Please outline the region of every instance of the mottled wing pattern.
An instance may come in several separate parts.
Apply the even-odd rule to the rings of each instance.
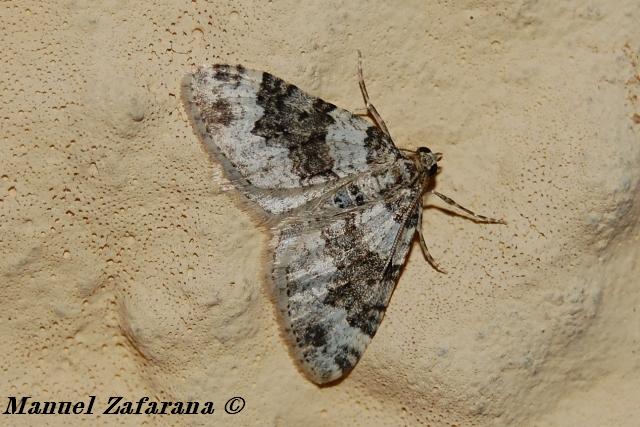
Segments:
[[[268,73],[246,69],[240,66],[217,65],[201,68],[184,78],[182,85],[183,99],[191,121],[209,153],[222,164],[228,178],[244,195],[262,208],[273,221],[273,278],[278,307],[294,353],[306,374],[317,383],[326,383],[341,377],[357,363],[380,324],[415,232],[420,213],[420,175],[414,163],[401,154],[389,137],[369,122],[318,98],[312,96]]]
[[[350,198],[345,207],[343,198],[332,206],[327,206],[313,219],[302,219],[285,223],[275,241],[273,278],[276,289],[278,307],[291,341],[294,355],[307,375],[316,383],[326,383],[339,378],[351,370],[361,357],[381,322],[395,286],[396,280],[414,236],[421,206],[419,188],[404,187],[385,199],[357,203],[358,196]],[[344,210],[342,214],[335,214],[332,209]]]
[[[383,168],[403,158],[390,139],[375,126],[363,119],[303,91],[268,73],[246,69],[241,66],[215,65],[201,67],[184,78],[182,85],[183,100],[193,125],[209,153],[222,164],[227,175],[240,191],[270,214],[278,215],[299,207],[352,177],[376,167]]]

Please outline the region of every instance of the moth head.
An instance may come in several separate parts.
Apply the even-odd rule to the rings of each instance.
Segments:
[[[442,153],[433,153],[429,148],[425,147],[419,147],[416,152],[418,162],[421,170],[426,172],[428,176],[436,176],[438,169],[437,162],[442,159]]]

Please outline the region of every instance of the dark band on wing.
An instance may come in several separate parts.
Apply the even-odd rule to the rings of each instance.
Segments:
[[[289,150],[289,157],[296,173],[300,178],[301,183],[307,183],[315,177],[337,177],[334,171],[334,160],[330,153],[330,148],[326,140],[328,129],[336,121],[329,113],[337,107],[318,98],[310,97],[297,87],[265,72],[256,97],[258,105],[262,107],[264,111],[263,115],[255,124],[252,133],[265,138],[267,146],[282,147]]]

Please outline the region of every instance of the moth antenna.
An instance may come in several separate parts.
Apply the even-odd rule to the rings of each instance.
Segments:
[[[373,120],[378,127],[383,132],[391,139],[390,133],[384,121],[373,104],[370,101],[368,93],[366,87],[363,75],[362,64],[362,55],[359,49],[358,52],[358,65],[357,69],[358,79],[359,85],[368,114]]]

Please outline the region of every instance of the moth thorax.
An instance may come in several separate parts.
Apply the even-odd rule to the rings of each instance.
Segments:
[[[417,159],[418,165],[421,171],[425,171],[430,177],[436,175],[438,168],[437,163],[442,157],[442,153],[433,153],[429,148],[425,147],[420,147],[416,152]]]

